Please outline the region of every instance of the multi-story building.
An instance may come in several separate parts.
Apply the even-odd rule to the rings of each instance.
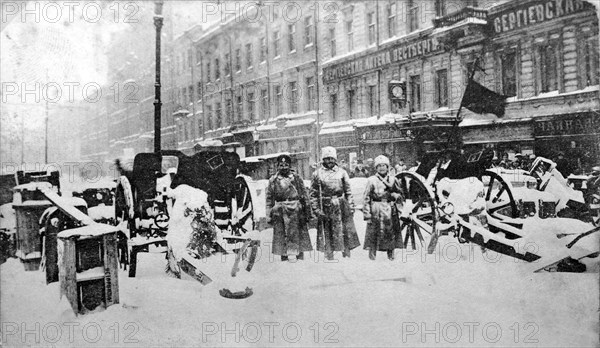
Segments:
[[[598,82],[598,9],[585,1],[532,1],[485,2],[479,1],[392,1],[367,3],[343,2],[340,8],[341,20],[330,24],[329,56],[323,63],[323,79],[329,99],[326,120],[339,122],[376,116],[375,120],[355,124],[353,129],[357,138],[358,155],[364,158],[386,153],[394,160],[415,160],[423,153],[446,145],[447,140],[460,135],[467,151],[490,147],[499,151],[532,153],[553,158],[559,150],[570,149],[571,155],[588,164],[599,159],[598,136],[599,123]],[[509,97],[505,115],[501,117],[489,114],[477,115],[461,107],[462,96],[472,72],[475,80],[492,90]],[[348,126],[346,136],[334,131],[335,136],[321,141],[340,147],[348,147],[353,153],[357,149],[351,146],[352,130]],[[390,86],[401,85],[401,98],[391,98]],[[462,123],[455,123],[458,112]]]
[[[574,166],[584,170],[600,162],[600,123],[598,21],[598,8],[587,1],[547,1],[512,1],[490,8],[487,15],[488,31],[480,49],[483,53],[486,83],[489,88],[509,97],[506,109],[506,115],[501,118],[493,117],[472,117],[461,122],[463,141],[467,147],[490,146],[504,152],[532,153],[553,159],[560,151],[573,161]]]
[[[217,139],[226,143],[237,142],[242,145],[246,156],[292,152],[299,162],[298,169],[308,176],[310,161],[314,162],[317,106],[317,89],[319,85],[317,51],[316,10],[313,3],[290,3],[294,8],[294,17],[291,18],[286,2],[274,6],[245,8],[217,23],[203,32],[187,33],[177,39],[180,43],[172,59],[177,67],[180,63],[184,68],[176,70],[176,98],[181,108],[176,112],[178,119],[178,142],[182,150],[189,151],[199,139],[206,140]],[[192,46],[189,37],[196,37]]]
[[[573,0],[480,1],[474,0],[393,0],[368,2],[344,0],[325,3],[289,2],[265,3],[260,12],[253,12],[252,6],[237,8],[216,24],[202,29],[198,22],[190,24],[185,32],[164,45],[167,56],[163,76],[163,147],[193,153],[198,142],[214,139],[243,145],[246,156],[270,156],[284,151],[297,154],[299,171],[306,176],[310,173],[309,164],[317,160],[317,146],[336,146],[340,158],[350,162],[386,153],[395,163],[401,159],[410,163],[425,152],[443,148],[449,139],[460,140],[467,151],[490,147],[500,152],[529,153],[552,157],[560,150],[571,152],[583,166],[599,159],[598,138],[598,10],[589,1]],[[152,108],[153,86],[147,85],[146,101],[109,110],[111,117],[112,147],[149,151],[152,147]],[[505,115],[475,114],[460,105],[469,78],[498,93],[508,96]],[[128,72],[125,66],[115,71]]]
[[[174,120],[176,144],[176,148],[187,154],[194,154],[194,145],[205,139],[202,118],[202,111],[203,105],[201,96],[203,91],[201,65],[194,51],[194,42],[199,39],[203,32],[201,25],[195,25],[174,39],[170,52],[169,82],[167,88],[173,97],[174,108],[172,116]]]

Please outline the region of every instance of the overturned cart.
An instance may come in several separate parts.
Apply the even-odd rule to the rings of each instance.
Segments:
[[[577,260],[598,255],[598,227],[593,225],[580,193],[568,186],[565,179],[555,169],[555,163],[546,159],[538,158],[530,171],[519,170],[489,169],[489,160],[477,155],[471,163],[457,157],[445,163],[447,167],[439,170],[440,174],[434,181],[435,173],[428,174],[432,166],[416,173],[402,172],[397,175],[405,199],[397,204],[400,228],[403,234],[405,248],[410,243],[415,250],[418,242],[422,246],[426,243],[429,254],[434,252],[440,236],[453,235],[461,242],[472,242],[485,248],[530,262],[524,266],[533,271],[582,271],[586,267]]]
[[[168,251],[170,270],[178,276],[180,269],[191,275],[204,284],[210,282],[210,278],[198,268],[194,261],[208,257],[217,252],[223,253],[236,252],[238,256],[233,267],[235,275],[240,261],[248,262],[247,271],[251,269],[255,259],[259,242],[248,237],[254,230],[253,204],[249,188],[245,178],[239,174],[240,160],[236,153],[224,151],[204,151],[189,157],[178,151],[164,150],[160,154],[142,153],[135,156],[132,169],[128,170],[120,166],[121,175],[118,180],[115,196],[115,216],[117,223],[126,236],[120,243],[121,262],[126,268],[129,264],[129,277],[136,277],[137,253],[150,251],[156,247],[161,251]]]

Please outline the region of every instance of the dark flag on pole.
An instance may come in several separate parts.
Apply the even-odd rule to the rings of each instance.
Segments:
[[[490,90],[470,78],[461,102],[461,106],[479,114],[490,113],[494,114],[500,117],[504,115],[505,111],[506,99],[507,97]]]

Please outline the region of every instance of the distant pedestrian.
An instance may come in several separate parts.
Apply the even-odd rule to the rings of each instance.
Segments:
[[[273,225],[272,253],[281,256],[281,261],[286,261],[290,255],[295,255],[298,260],[304,260],[304,252],[312,250],[312,245],[308,231],[308,223],[312,215],[309,197],[301,177],[290,170],[291,160],[289,155],[281,155],[277,158],[278,172],[270,178],[266,192],[266,209],[268,222]]]
[[[368,175],[368,173],[363,164],[363,162],[362,160],[358,160],[355,168],[352,172],[352,175],[350,176],[358,178],[362,177],[366,178]]]
[[[512,164],[512,168],[515,169],[522,169],[522,168],[524,165],[524,157],[522,154],[518,153],[515,155],[515,159]]]
[[[342,159],[340,162],[340,167],[346,171],[347,173],[348,171],[348,166],[345,160]]]
[[[555,160],[556,164],[556,168],[565,178],[569,176],[572,172],[572,168],[570,163],[569,160],[564,157],[564,153],[559,151],[557,159]]]
[[[390,162],[388,158],[382,155],[375,159],[375,167],[378,173],[368,178],[363,198],[363,212],[364,220],[368,222],[365,236],[364,249],[369,251],[369,259],[375,260],[377,251],[386,251],[387,255],[390,260],[394,260],[394,249],[402,247],[402,240],[400,230],[394,223],[397,219],[398,214],[395,205],[396,200],[402,196],[400,186],[396,178],[389,173]]]
[[[365,170],[366,168],[367,177],[374,175],[376,173],[374,165],[374,161],[372,158],[368,158],[366,161]]]
[[[512,163],[509,159],[508,153],[503,153],[502,156],[501,160],[498,165],[500,167],[506,169],[511,169],[512,167]]]
[[[334,251],[342,251],[344,257],[350,257],[350,251],[360,245],[353,219],[354,201],[347,172],[336,165],[337,157],[335,147],[326,147],[321,150],[322,165],[313,173],[311,184],[310,195],[313,210],[318,217],[317,236],[317,250],[324,252],[326,259],[332,260]]]
[[[408,168],[404,161],[404,159],[400,159],[396,167],[398,167],[395,169],[399,172],[406,171]]]

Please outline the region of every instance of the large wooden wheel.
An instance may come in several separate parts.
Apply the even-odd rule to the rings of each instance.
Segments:
[[[597,227],[600,227],[600,190],[598,190],[599,192],[592,194],[589,200],[589,205],[588,207],[593,225]]]
[[[403,237],[403,244],[405,248],[411,243],[413,249],[416,249],[416,237],[418,237],[420,245],[424,247],[425,241],[424,234],[426,233],[430,235],[428,248],[427,246],[428,253],[432,253],[435,249],[439,235],[436,226],[438,219],[435,196],[430,188],[426,186],[424,178],[417,173],[403,172],[395,175],[400,185],[404,199],[402,204],[397,203],[398,212],[399,228]]]
[[[519,213],[517,205],[512,192],[512,187],[509,182],[505,181],[500,175],[493,171],[487,170],[483,176],[483,181],[486,186],[486,192],[485,196],[486,204],[486,209],[489,215],[500,215],[513,218],[519,217]]]
[[[223,199],[214,199],[215,222],[217,226],[225,235],[242,236],[246,233],[254,229],[253,203],[250,189],[244,177],[242,176],[237,176],[234,183]]]

